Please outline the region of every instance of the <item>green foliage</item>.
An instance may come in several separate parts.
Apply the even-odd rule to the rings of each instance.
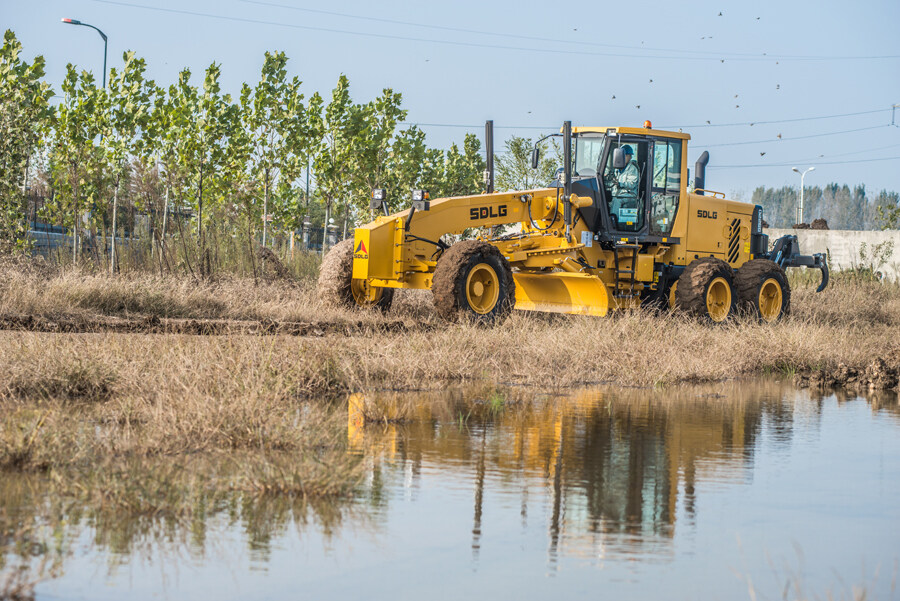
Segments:
[[[851,268],[842,272],[842,276],[853,280],[872,281],[882,280],[883,275],[880,270],[886,265],[893,255],[894,245],[892,240],[886,240],[870,247],[866,242],[861,242],[858,252],[858,259],[853,260]]]
[[[300,78],[288,76],[288,57],[282,52],[265,53],[258,83],[243,85],[236,99],[221,90],[221,67],[214,63],[204,71],[202,85],[193,83],[191,70],[184,69],[173,84],[162,88],[146,78],[147,63],[132,52],[123,53],[122,64],[111,69],[108,89],[99,88],[93,75],[68,64],[58,107],[47,104],[52,92],[43,81],[43,60],[39,57],[29,66],[18,59],[22,47],[8,31],[2,57],[2,175],[3,240],[20,240],[24,234],[25,199],[22,192],[25,160],[44,146],[47,171],[42,175],[52,192],[43,204],[41,219],[69,228],[73,235],[72,258],[104,262],[115,269],[106,239],[134,231],[139,221],[152,229],[161,267],[176,265],[203,273],[217,260],[221,240],[223,254],[237,243],[253,252],[260,234],[280,236],[301,226],[307,219],[320,228],[337,213],[349,228],[370,219],[369,198],[373,187],[388,187],[391,210],[408,208],[411,188],[427,188],[434,197],[479,193],[484,163],[477,138],[468,134],[460,148],[455,143],[446,151],[428,147],[424,132],[415,126],[400,129],[408,114],[402,107],[402,95],[388,88],[373,100],[360,103],[351,99],[349,79],[342,74],[327,101],[317,93],[305,99]],[[94,248],[90,256],[83,258],[81,248]],[[311,179],[312,189],[306,194],[306,181]]]
[[[25,243],[25,190],[26,170],[30,159],[38,149],[51,124],[53,114],[48,100],[54,95],[48,83],[40,81],[44,74],[44,58],[38,55],[30,65],[19,57],[23,47],[12,31],[7,29],[0,54],[0,247],[21,246]]]
[[[546,140],[540,144],[541,160],[536,170],[531,167],[531,156],[534,145],[534,141],[529,138],[514,136],[505,142],[505,152],[497,156],[496,163],[496,190],[501,191],[526,190],[546,186],[553,178],[557,166],[562,164],[562,160],[559,154],[559,145],[552,145],[553,154],[549,157],[547,151],[551,149],[550,140]]]
[[[896,229],[900,229],[900,195],[896,192],[890,192],[882,189],[875,201],[877,208],[877,215],[882,230]]]

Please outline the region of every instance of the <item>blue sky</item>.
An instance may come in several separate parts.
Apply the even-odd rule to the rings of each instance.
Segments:
[[[792,166],[817,168],[805,178],[808,186],[833,182],[866,185],[868,190],[900,189],[900,127],[891,127],[892,105],[900,103],[900,1],[878,0],[863,4],[834,1],[739,2],[735,0],[679,2],[534,2],[460,0],[437,3],[403,0],[314,3],[303,0],[44,0],[38,1],[0,0],[0,26],[15,30],[28,56],[45,55],[49,79],[57,90],[68,61],[100,74],[103,44],[95,31],[60,23],[63,16],[95,24],[109,35],[109,65],[120,65],[122,52],[131,49],[148,61],[151,76],[159,83],[172,83],[181,67],[190,67],[198,76],[211,61],[222,64],[224,89],[236,93],[242,81],[255,82],[266,50],[284,50],[290,58],[289,70],[302,78],[307,96],[317,90],[327,95],[340,73],[348,74],[355,101],[369,100],[387,86],[402,92],[410,122],[422,123],[431,145],[445,147],[471,131],[481,135],[485,118],[495,120],[499,149],[505,136],[547,133],[567,119],[578,125],[640,125],[645,120],[692,134],[690,163],[705,149],[712,155],[706,186],[748,200],[754,186],[798,185]]]

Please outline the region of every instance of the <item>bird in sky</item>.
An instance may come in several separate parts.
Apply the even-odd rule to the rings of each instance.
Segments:
[[[756,20],[759,21],[760,19],[760,17],[756,17]]]
[[[719,15],[720,17],[724,15],[723,14],[721,11],[718,13],[718,17]]]
[[[780,90],[780,84],[776,84],[776,90]]]
[[[649,79],[649,83],[653,83],[653,79],[651,79],[653,78]]]
[[[782,138],[782,134],[780,132],[778,135],[777,133],[777,138],[780,139]]]
[[[711,123],[710,120],[706,120],[706,123],[709,124]]]
[[[762,151],[764,152],[760,152],[760,156],[765,156],[766,152]]]
[[[738,98],[738,94],[736,94],[735,93],[734,98]]]
[[[613,94],[611,99],[616,99],[616,96],[614,95]]]
[[[636,105],[636,108],[639,109],[640,109],[640,105]]]
[[[740,108],[740,105],[736,105],[735,108]]]
[[[720,59],[720,63],[724,63],[725,61],[724,59]]]

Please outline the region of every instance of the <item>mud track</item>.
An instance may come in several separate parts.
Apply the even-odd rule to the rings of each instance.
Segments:
[[[400,320],[373,324],[362,322],[290,322],[270,320],[182,319],[150,317],[100,317],[66,316],[50,317],[27,315],[0,315],[0,330],[52,333],[101,333],[175,334],[212,336],[233,335],[281,335],[315,337],[329,335],[343,335],[347,336],[407,332],[429,329],[433,327],[427,324],[415,324],[411,326]]]

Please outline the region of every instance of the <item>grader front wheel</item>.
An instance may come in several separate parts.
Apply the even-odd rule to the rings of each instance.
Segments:
[[[356,280],[352,278],[353,248],[353,239],[348,239],[337,244],[326,254],[321,265],[317,289],[319,297],[326,302],[336,305],[365,308],[377,308],[386,312],[390,307],[393,299],[394,290],[390,288],[375,287],[370,285],[367,280]]]
[[[734,291],[732,268],[723,260],[712,257],[702,257],[691,262],[679,278],[675,296],[676,306],[683,310],[709,322],[720,323],[727,321],[735,312],[737,296]]]
[[[434,274],[432,289],[436,311],[443,318],[453,320],[461,314],[477,322],[490,323],[502,321],[512,309],[515,301],[515,285],[509,264],[496,247],[488,243],[470,240],[457,243],[444,252],[438,261]]]

